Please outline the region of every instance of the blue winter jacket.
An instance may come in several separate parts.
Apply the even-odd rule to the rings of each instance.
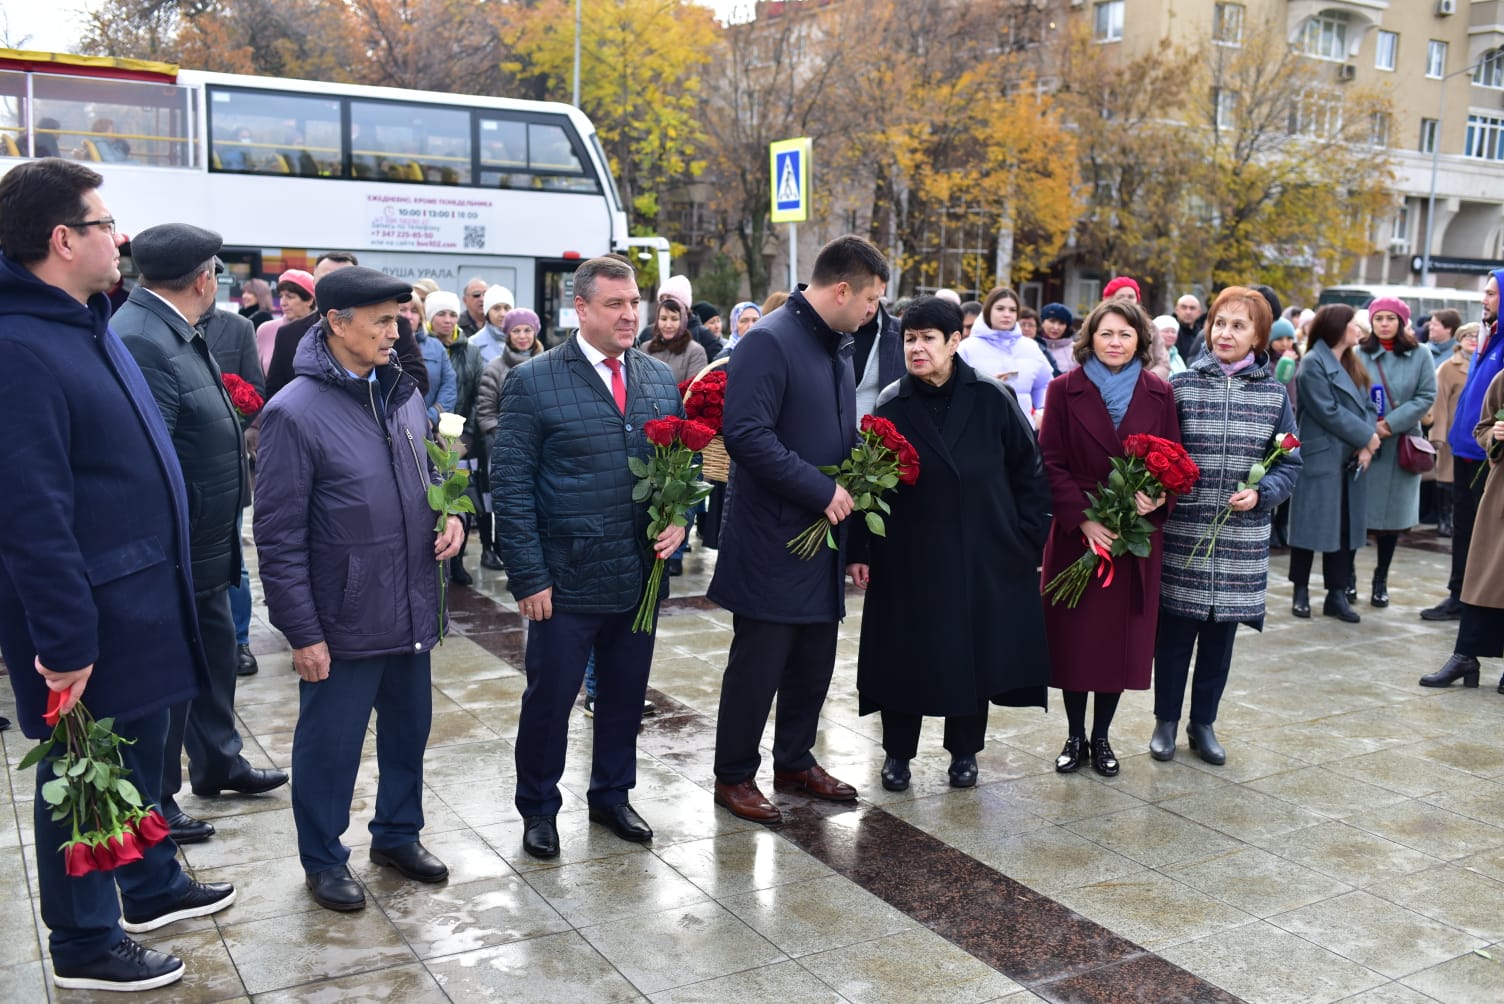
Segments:
[[[95,666],[83,698],[93,715],[129,721],[192,698],[205,678],[206,667],[195,614],[186,489],[172,442],[141,370],[108,325],[109,301],[100,293],[84,304],[0,254],[0,425],[6,441],[0,455],[0,644],[25,735],[36,740],[52,733],[42,720],[48,693],[33,660],[60,672]]]
[[[498,549],[509,573],[508,588],[519,601],[551,587],[553,608],[580,613],[619,613],[633,609],[640,600],[651,558],[646,505],[631,500],[636,481],[628,466],[628,456],[647,458],[650,448],[641,429],[648,420],[684,413],[678,391],[668,367],[635,348],[623,354],[628,407],[624,416],[603,381],[580,348],[577,335],[510,370],[502,387],[490,472]]]
[[[374,370],[375,381],[352,377],[332,356],[320,321],[300,341],[294,361],[295,377],[262,410],[254,527],[261,577],[271,621],[296,649],[326,641],[333,658],[347,660],[426,651],[438,642],[440,564],[434,557],[436,514],[426,502],[433,471],[424,446],[427,422],[419,385],[395,360]]]
[[[1477,462],[1484,460],[1486,456],[1472,435],[1473,428],[1481,418],[1481,411],[1488,386],[1504,367],[1504,339],[1498,338],[1498,325],[1496,320],[1481,352],[1475,355],[1457,404],[1456,417],[1449,432],[1448,443],[1455,457]],[[1504,293],[1504,268],[1491,273],[1500,290]]]

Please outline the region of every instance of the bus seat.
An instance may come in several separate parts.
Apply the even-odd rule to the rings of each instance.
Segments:
[[[218,153],[216,152],[211,153],[211,165],[214,170],[223,170],[221,159]]]
[[[404,166],[404,173],[403,177],[407,180],[422,182],[426,180],[425,174],[421,166],[415,161],[408,161]]]
[[[102,160],[97,147],[93,141],[89,139],[84,139],[81,148],[83,159],[97,162]]]
[[[284,174],[290,174],[292,173],[288,158],[285,154],[278,153],[273,155],[269,165],[269,169],[271,173]]]
[[[16,157],[21,157],[22,154],[14,138],[8,133],[2,133],[0,137],[3,141],[3,150],[5,156]]]

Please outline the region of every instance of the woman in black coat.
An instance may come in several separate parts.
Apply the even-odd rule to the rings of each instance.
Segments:
[[[881,711],[886,758],[881,781],[891,792],[907,789],[923,716],[944,716],[952,787],[971,787],[977,780],[976,754],[983,747],[989,704],[1044,707],[1050,673],[1037,571],[1049,525],[1050,493],[1030,423],[1006,386],[976,372],[956,354],[963,319],[959,307],[935,297],[918,298],[901,318],[906,375],[881,393],[875,415],[890,420],[920,454],[920,476],[913,486],[901,486],[891,496],[885,538],[868,534],[860,520],[854,521],[848,570],[857,586],[867,589],[857,668],[861,715]]]

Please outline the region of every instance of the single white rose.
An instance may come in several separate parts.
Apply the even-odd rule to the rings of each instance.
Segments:
[[[465,421],[463,416],[452,413],[440,413],[438,428],[438,434],[448,440],[458,439],[464,431]]]

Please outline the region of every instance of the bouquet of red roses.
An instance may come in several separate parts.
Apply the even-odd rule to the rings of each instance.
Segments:
[[[686,415],[691,420],[699,421],[718,435],[722,430],[727,376],[724,366],[709,370],[688,384],[683,395]]]
[[[649,519],[647,536],[653,543],[668,526],[688,527],[687,511],[710,494],[710,485],[700,480],[698,455],[716,434],[701,422],[670,416],[647,421],[642,429],[654,452],[647,460],[629,456],[628,462],[631,473],[639,479],[633,491],[633,502],[647,502]],[[665,560],[656,556],[632,628],[636,633],[653,631]]]
[[[250,418],[257,414],[264,404],[263,398],[250,383],[234,373],[224,373],[221,378],[232,404],[241,417]]]
[[[913,485],[919,476],[920,464],[917,452],[889,420],[869,415],[862,418],[859,439],[850,456],[840,464],[820,467],[822,473],[834,476],[837,483],[846,489],[853,499],[855,511],[863,512],[867,529],[876,536],[885,536],[885,526],[882,516],[891,512],[890,505],[880,496],[900,484]],[[829,521],[823,517],[787,543],[788,548],[806,561],[818,553],[822,541],[833,550],[837,545]]]
[[[1300,442],[1293,433],[1287,433],[1282,436],[1276,435],[1268,455],[1251,466],[1247,480],[1237,482],[1236,491],[1240,492],[1256,487],[1271,468],[1285,456],[1299,448]],[[1230,504],[1225,506],[1193,548],[1183,567],[1188,567],[1196,558],[1199,551],[1206,560],[1210,558],[1221,529],[1230,518],[1233,510]]]
[[[54,777],[42,785],[40,794],[54,821],[71,820],[72,837],[61,845],[67,874],[75,878],[93,871],[107,871],[142,859],[142,851],[169,836],[169,826],[155,807],[144,807],[139,791],[126,776],[118,748],[125,741],[113,732],[113,718],[95,720],[80,701],[66,714],[59,714],[65,692],[51,691],[44,722],[55,727],[52,737],[29,752],[21,761],[20,769],[30,768],[45,759],[53,764]]]
[[[1099,523],[1118,536],[1108,548],[1089,543],[1086,553],[1053,578],[1043,590],[1056,606],[1063,601],[1072,609],[1077,605],[1094,571],[1104,588],[1110,585],[1114,575],[1113,558],[1127,554],[1144,559],[1151,553],[1150,537],[1156,528],[1136,510],[1135,495],[1140,491],[1152,498],[1166,492],[1182,496],[1190,491],[1201,473],[1181,444],[1148,434],[1133,434],[1124,439],[1125,456],[1112,458],[1108,481],[1098,484],[1096,493],[1089,495],[1085,518]]]

